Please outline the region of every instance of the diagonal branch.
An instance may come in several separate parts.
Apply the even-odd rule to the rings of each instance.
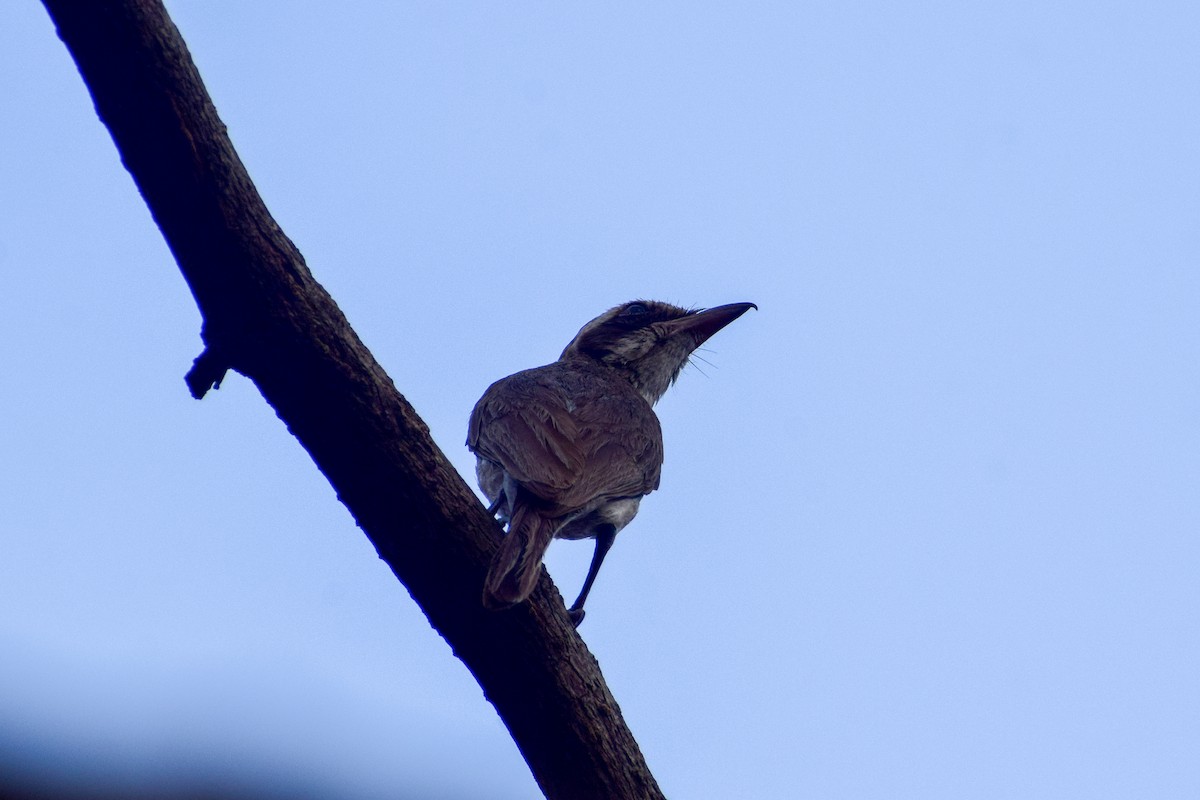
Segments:
[[[202,314],[205,349],[187,376],[189,388],[199,398],[231,368],[249,377],[317,464],[378,551],[458,657],[467,665],[507,726],[547,798],[657,798],[662,796],[593,658],[574,631],[551,581],[544,575],[530,602],[503,614],[484,611],[479,598],[488,558],[497,541],[498,528],[429,436],[427,428],[356,335],[334,301],[313,278],[298,251],[271,217],[231,144],[184,43],[159,0],[43,0],[121,154],[176,259]]]

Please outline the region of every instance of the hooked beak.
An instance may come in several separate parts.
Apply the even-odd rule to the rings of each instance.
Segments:
[[[752,308],[758,310],[754,303],[744,302],[730,304],[694,312],[683,317],[668,322],[663,325],[671,336],[681,333],[688,333],[694,342],[693,349],[699,346],[720,330]]]

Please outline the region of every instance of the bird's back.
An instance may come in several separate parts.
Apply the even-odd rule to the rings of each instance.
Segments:
[[[476,405],[470,419],[467,445],[481,458],[499,466],[542,505],[546,516],[560,516],[611,498],[640,497],[658,488],[663,455],[662,436],[658,419],[645,399],[626,381],[606,367],[591,361],[571,359],[516,373],[493,384]]]

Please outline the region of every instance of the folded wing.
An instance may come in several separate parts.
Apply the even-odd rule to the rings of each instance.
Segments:
[[[475,453],[502,466],[514,480],[544,503],[552,516],[555,506],[564,511],[578,509],[597,500],[645,495],[658,487],[663,451],[660,425],[650,406],[633,387],[557,363],[518,373],[492,385],[477,404],[470,418],[467,444]]]

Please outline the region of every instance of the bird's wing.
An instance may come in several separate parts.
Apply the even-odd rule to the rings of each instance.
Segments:
[[[564,397],[551,386],[537,380],[526,371],[498,381],[490,387],[476,405],[470,419],[467,444],[477,454],[499,464],[516,480],[538,495],[550,499],[570,486],[584,468],[584,458],[576,442],[577,432]]]
[[[619,385],[557,363],[515,374],[492,385],[476,405],[470,419],[467,445],[477,454],[501,465],[517,482],[547,503],[567,509],[579,508],[599,497],[639,497],[657,488],[662,458],[662,439],[658,421],[649,406],[631,386]]]
[[[573,488],[579,499],[602,496],[613,497],[632,497],[644,495],[658,488],[663,457],[662,435],[658,420],[647,402],[631,388],[629,393],[603,395],[595,401],[578,407],[575,416],[579,431],[578,440],[584,451],[586,467]]]

